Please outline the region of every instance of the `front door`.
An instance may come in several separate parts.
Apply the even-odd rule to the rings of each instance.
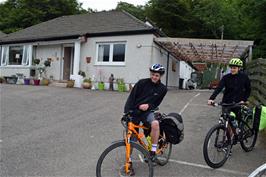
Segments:
[[[64,60],[63,64],[64,62],[63,71],[63,80],[68,80],[70,79],[70,75],[73,73],[72,69],[73,71],[73,66],[72,68],[73,62],[73,49],[75,48],[71,47],[64,47],[64,55],[63,60]]]

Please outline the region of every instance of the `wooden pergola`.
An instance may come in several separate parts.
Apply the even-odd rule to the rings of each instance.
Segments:
[[[252,55],[252,51],[253,41],[233,40],[229,40],[207,39],[201,39],[179,38],[171,38],[165,37],[167,38],[156,38],[154,42],[164,48],[179,59],[184,61],[197,62],[220,63],[227,63],[230,59],[234,57],[243,58],[247,60],[251,60]]]

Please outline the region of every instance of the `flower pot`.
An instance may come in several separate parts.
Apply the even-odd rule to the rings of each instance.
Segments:
[[[98,85],[98,89],[100,90],[104,90],[104,83],[99,82]]]
[[[118,84],[118,91],[120,92],[124,92],[125,90],[125,84]]]
[[[34,81],[34,85],[36,86],[40,85],[40,81],[41,80],[37,79],[32,80]]]
[[[49,80],[47,79],[43,79],[41,83],[41,85],[43,85],[48,86],[49,84]]]
[[[69,88],[73,88],[74,86],[75,80],[68,80],[67,83],[66,87]]]
[[[30,79],[26,79],[25,77],[24,81],[24,85],[30,85]]]
[[[124,92],[124,84],[118,84],[118,92]]]
[[[4,81],[4,79],[0,77],[0,83],[3,83]]]
[[[6,83],[9,84],[16,84],[18,78],[13,76],[9,77],[5,77]]]
[[[92,88],[92,84],[88,82],[84,82],[82,85],[84,89],[91,89]]]

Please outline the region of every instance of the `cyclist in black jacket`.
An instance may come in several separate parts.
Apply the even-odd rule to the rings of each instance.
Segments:
[[[208,101],[208,104],[212,104],[217,95],[225,88],[224,93],[224,95],[222,101],[224,103],[233,103],[246,102],[248,98],[250,95],[251,90],[250,85],[250,81],[247,75],[241,72],[240,71],[240,67],[244,66],[243,65],[243,62],[238,58],[232,58],[229,63],[229,67],[231,68],[231,73],[228,74],[224,76],[223,77],[220,82],[218,86],[211,96]]]
[[[220,82],[218,86],[211,96],[210,97],[207,104],[212,105],[214,102],[214,100],[219,93],[224,89],[224,93],[222,101],[224,103],[245,103],[250,95],[251,89],[250,85],[250,81],[247,75],[241,72],[240,73],[240,69],[243,65],[243,62],[238,58],[232,58],[229,62],[229,66],[231,69],[231,73],[228,74],[224,76],[223,77]],[[235,113],[234,117],[238,120],[242,117],[241,116],[240,108],[234,108],[230,110],[223,109],[225,110],[222,111],[229,111]],[[232,130],[230,131],[234,131],[236,130]],[[233,121],[235,120],[230,120]],[[238,125],[233,125],[236,126]],[[236,140],[235,143],[237,142]]]
[[[144,79],[139,80],[135,85],[132,90],[127,100],[124,109],[125,114],[130,111],[133,111],[132,115],[135,123],[139,123],[141,121],[147,126],[151,126],[151,134],[152,148],[150,154],[153,161],[156,160],[155,152],[156,152],[159,135],[159,123],[154,117],[154,113],[150,110],[153,110],[159,106],[167,92],[166,85],[162,84],[160,79],[165,72],[165,68],[160,64],[155,64],[150,67],[150,78]]]

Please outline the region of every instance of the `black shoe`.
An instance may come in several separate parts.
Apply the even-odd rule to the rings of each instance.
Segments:
[[[132,166],[130,169],[129,176],[134,176],[135,174],[134,168]]]
[[[156,153],[154,151],[150,151],[150,158],[152,162],[153,166],[157,165],[158,160],[157,157]]]
[[[234,135],[233,140],[233,145],[236,145],[238,141],[238,136],[236,135]]]

